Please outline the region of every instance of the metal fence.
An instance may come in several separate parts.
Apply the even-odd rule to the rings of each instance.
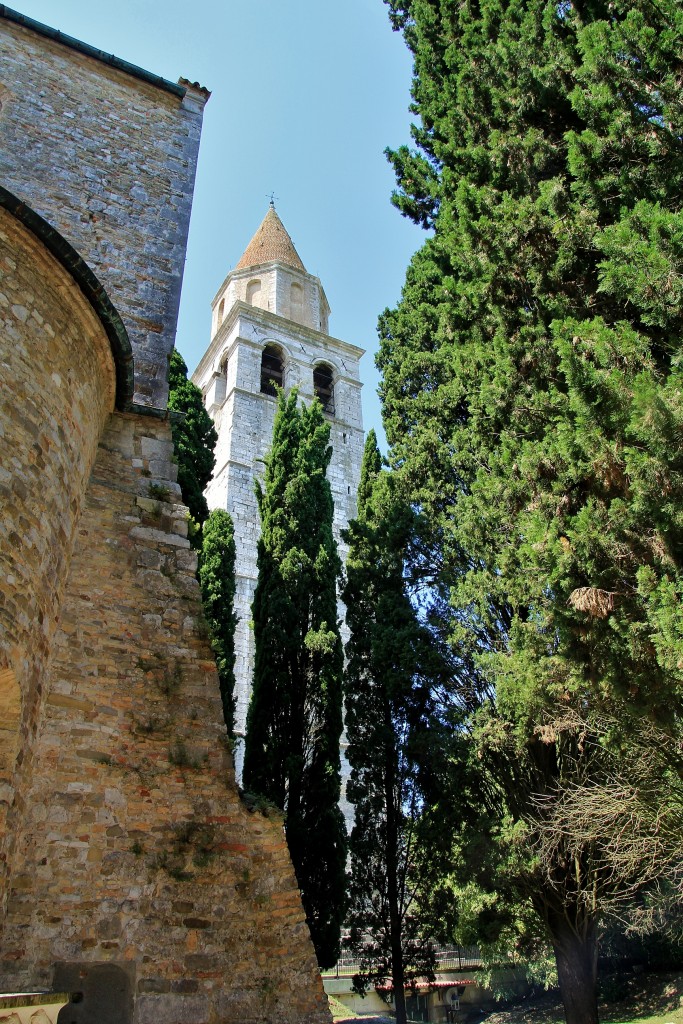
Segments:
[[[435,952],[437,964],[437,972],[475,969],[482,966],[478,947],[457,947],[437,948]],[[349,977],[357,973],[360,967],[360,960],[348,954],[343,953],[334,968],[322,972],[322,977]]]
[[[436,949],[437,971],[472,969],[480,968],[481,964],[480,952],[477,946],[465,947],[457,947],[443,948]]]

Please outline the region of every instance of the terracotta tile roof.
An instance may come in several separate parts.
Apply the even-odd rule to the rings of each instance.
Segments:
[[[271,205],[266,215],[235,268],[237,270],[275,260],[279,261],[304,272],[305,268],[296,250],[273,205]]]

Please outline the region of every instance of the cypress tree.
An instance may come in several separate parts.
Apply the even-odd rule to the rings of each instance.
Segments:
[[[364,992],[370,982],[379,983],[391,978],[398,1024],[406,1021],[405,986],[414,977],[434,977],[434,952],[423,931],[415,894],[415,834],[422,807],[417,754],[426,737],[432,685],[437,681],[439,665],[431,635],[419,622],[409,595],[405,570],[407,549],[413,534],[413,511],[396,495],[393,478],[382,469],[374,431],[370,431],[366,440],[358,499],[358,516],[345,533],[349,548],[343,597],[350,636],[346,649],[345,695],[347,756],[352,770],[346,794],[355,807],[355,820],[349,843],[351,867],[347,945],[361,960],[361,970],[354,980],[354,990]]]
[[[415,152],[404,147],[390,154],[400,187],[394,199],[403,213],[434,231],[409,268],[401,303],[380,322],[385,422],[394,460],[431,529],[422,533],[423,563],[435,572],[430,581],[443,599],[453,650],[469,666],[470,732],[502,874],[540,917],[554,949],[569,1024],[596,1022],[597,936],[601,911],[619,886],[637,888],[637,868],[628,880],[611,871],[600,836],[571,839],[551,827],[580,791],[609,793],[612,759],[646,720],[674,735],[680,731],[683,672],[683,467],[680,350],[683,325],[683,103],[680,96],[683,7],[675,0],[463,0],[388,0],[394,25],[403,31],[414,58]]]
[[[202,544],[198,571],[204,612],[216,660],[224,719],[229,736],[233,736],[235,707],[234,694],[235,677],[234,672],[235,653],[234,646],[234,637],[237,620],[234,613],[235,581],[235,545],[233,523],[228,511],[217,509],[210,513],[202,528]]]
[[[204,406],[200,389],[188,379],[187,366],[178,351],[174,349],[171,355],[169,369],[169,390],[168,409],[182,413],[182,417],[172,419],[171,429],[178,466],[178,482],[181,488],[184,503],[188,506],[192,518],[200,528],[208,516],[208,508],[204,494],[204,490],[211,479],[215,463],[214,450],[217,440],[217,434],[212,421]]]
[[[337,580],[341,567],[332,531],[333,503],[326,471],[330,460],[329,429],[317,400],[309,408],[299,407],[296,390],[287,395],[279,394],[271,449],[266,459],[265,486],[256,488],[262,530],[258,546],[258,577],[252,609],[255,645],[255,665],[252,695],[248,712],[243,780],[245,789],[266,797],[284,811],[286,836],[320,967],[331,967],[338,959],[345,890],[346,832],[339,806],[343,655],[337,619]]]

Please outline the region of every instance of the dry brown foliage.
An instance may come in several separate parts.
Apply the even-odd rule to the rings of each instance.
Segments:
[[[606,618],[615,607],[615,593],[592,587],[582,587],[574,590],[569,597],[568,602],[575,610],[586,612],[590,615],[597,618]]]
[[[647,930],[654,925],[664,900],[683,896],[683,783],[679,741],[644,721],[637,737],[631,737],[619,750],[605,748],[600,738],[610,731],[609,721],[589,724],[570,712],[536,730],[542,742],[560,744],[571,734],[577,755],[576,771],[568,770],[553,790],[533,799],[537,811],[535,853],[546,884],[557,884],[557,864],[563,863],[575,870],[577,890],[594,908],[627,922],[632,927]],[[585,759],[593,763],[591,770],[583,772],[580,764]],[[644,902],[635,898],[646,891],[649,898]]]

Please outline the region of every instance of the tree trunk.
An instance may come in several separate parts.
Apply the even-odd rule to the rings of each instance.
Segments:
[[[391,959],[392,981],[396,1013],[396,1024],[406,1024],[405,978],[402,935],[402,917],[399,905],[398,854],[398,813],[395,805],[396,795],[396,750],[394,742],[387,742],[384,751],[384,797],[386,816],[386,846],[385,855],[387,886],[387,896],[390,924]],[[394,736],[390,704],[385,694],[383,702],[383,715],[385,730],[385,737]]]
[[[585,935],[579,935],[564,921],[551,924],[560,991],[567,1024],[598,1024],[597,993],[597,942],[594,925],[588,928]]]
[[[394,998],[396,1014],[396,1024],[406,1024],[407,1019],[406,1014],[406,1010],[405,989],[403,985],[399,987],[394,987]]]

